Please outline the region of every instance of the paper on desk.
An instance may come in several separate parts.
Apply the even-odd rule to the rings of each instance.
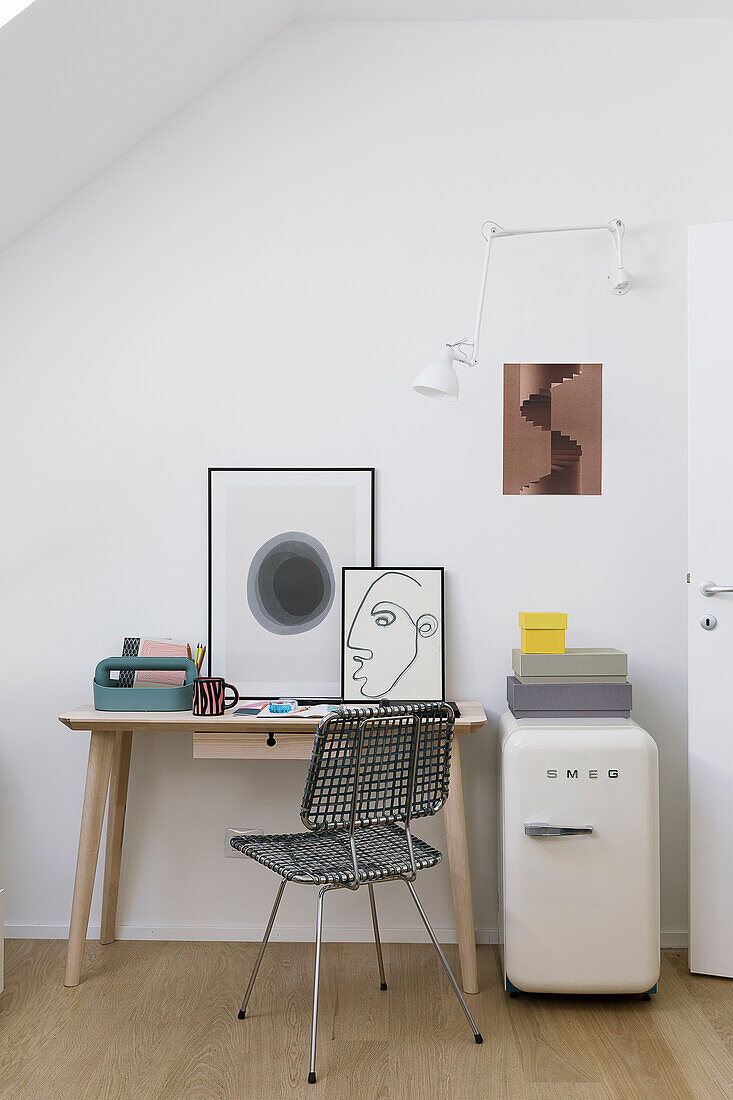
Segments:
[[[295,709],[285,713],[271,713],[267,706],[259,713],[258,717],[270,719],[290,719],[296,717],[309,719],[314,718],[324,718],[328,713],[328,706],[325,705],[321,706],[300,706]]]
[[[308,718],[325,718],[330,712],[332,708],[328,705],[313,705],[315,706],[305,707],[301,716]]]
[[[269,720],[288,719],[295,717],[310,719],[324,719],[330,711],[329,705],[301,706],[294,710],[284,713],[273,713],[269,711],[269,700],[247,700],[237,709],[233,713],[238,716],[249,717],[261,717]]]

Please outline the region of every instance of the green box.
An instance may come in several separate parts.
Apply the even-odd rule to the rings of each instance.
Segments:
[[[179,657],[109,657],[99,662],[95,670],[93,688],[95,709],[105,711],[185,711],[193,709],[193,683],[197,676],[197,667],[191,659]],[[136,671],[185,671],[185,684],[180,686],[148,685],[136,685],[132,687],[121,687],[111,681],[110,672],[123,670]]]
[[[564,654],[542,654],[524,653],[519,649],[512,649],[512,666],[516,677],[530,676],[559,678],[570,677],[626,676],[628,671],[628,661],[626,653],[612,648],[577,649],[566,649]]]

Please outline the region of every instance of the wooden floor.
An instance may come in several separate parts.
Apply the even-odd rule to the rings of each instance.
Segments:
[[[286,1097],[373,1100],[463,1100],[475,1097],[538,1100],[636,1100],[733,1097],[733,981],[690,976],[683,953],[664,952],[660,992],[649,1004],[631,998],[507,997],[502,990],[497,949],[479,948],[481,994],[468,999],[485,1042],[478,1047],[429,945],[384,945],[389,991],[381,993],[372,945],[325,944],[323,949],[317,1085],[306,1084],[313,945],[273,944],[268,948],[251,1004],[252,1017],[240,1022],[236,1016],[256,944],[121,942],[105,947],[89,943],[81,986],[69,990],[61,984],[66,943],[34,940],[6,942],[6,990],[0,997],[0,1096],[21,1100],[93,1100],[104,1098],[159,1098],[265,1100]],[[455,947],[449,947],[450,963],[457,963]]]

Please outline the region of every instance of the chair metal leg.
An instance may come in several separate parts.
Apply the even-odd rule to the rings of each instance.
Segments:
[[[439,956],[465,1014],[472,1029],[476,1043],[482,1043],[483,1039],[477,1028],[445,956],[438,942],[434,932],[411,881],[405,880],[428,933]]]
[[[368,887],[375,942],[377,954],[380,976],[381,990],[387,989],[380,936],[379,931],[377,912],[373,886],[370,882]]]
[[[238,1016],[239,1019],[244,1019],[246,1014],[246,1010],[263,956],[265,951],[287,880],[283,878],[277,893],[270,916],[251,975],[247,989]]]
[[[316,1078],[315,1068],[316,1054],[317,1019],[318,1007],[320,963],[323,916],[323,901],[325,893],[334,887],[329,885],[321,888],[318,896],[316,930],[314,985],[310,1058],[310,1065],[308,1077],[308,1083],[316,1083]]]

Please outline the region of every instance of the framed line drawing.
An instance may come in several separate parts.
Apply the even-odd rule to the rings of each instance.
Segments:
[[[340,693],[340,644],[342,571],[345,566],[372,566],[374,555],[374,468],[212,468],[208,472],[208,529],[209,535],[208,674],[220,675],[236,687],[242,698],[273,698],[284,696],[313,700],[338,700]]]
[[[341,692],[343,701],[364,703],[386,698],[391,702],[436,701],[445,699],[444,620],[444,569],[440,567],[411,567],[393,568],[345,567],[343,573]]]

